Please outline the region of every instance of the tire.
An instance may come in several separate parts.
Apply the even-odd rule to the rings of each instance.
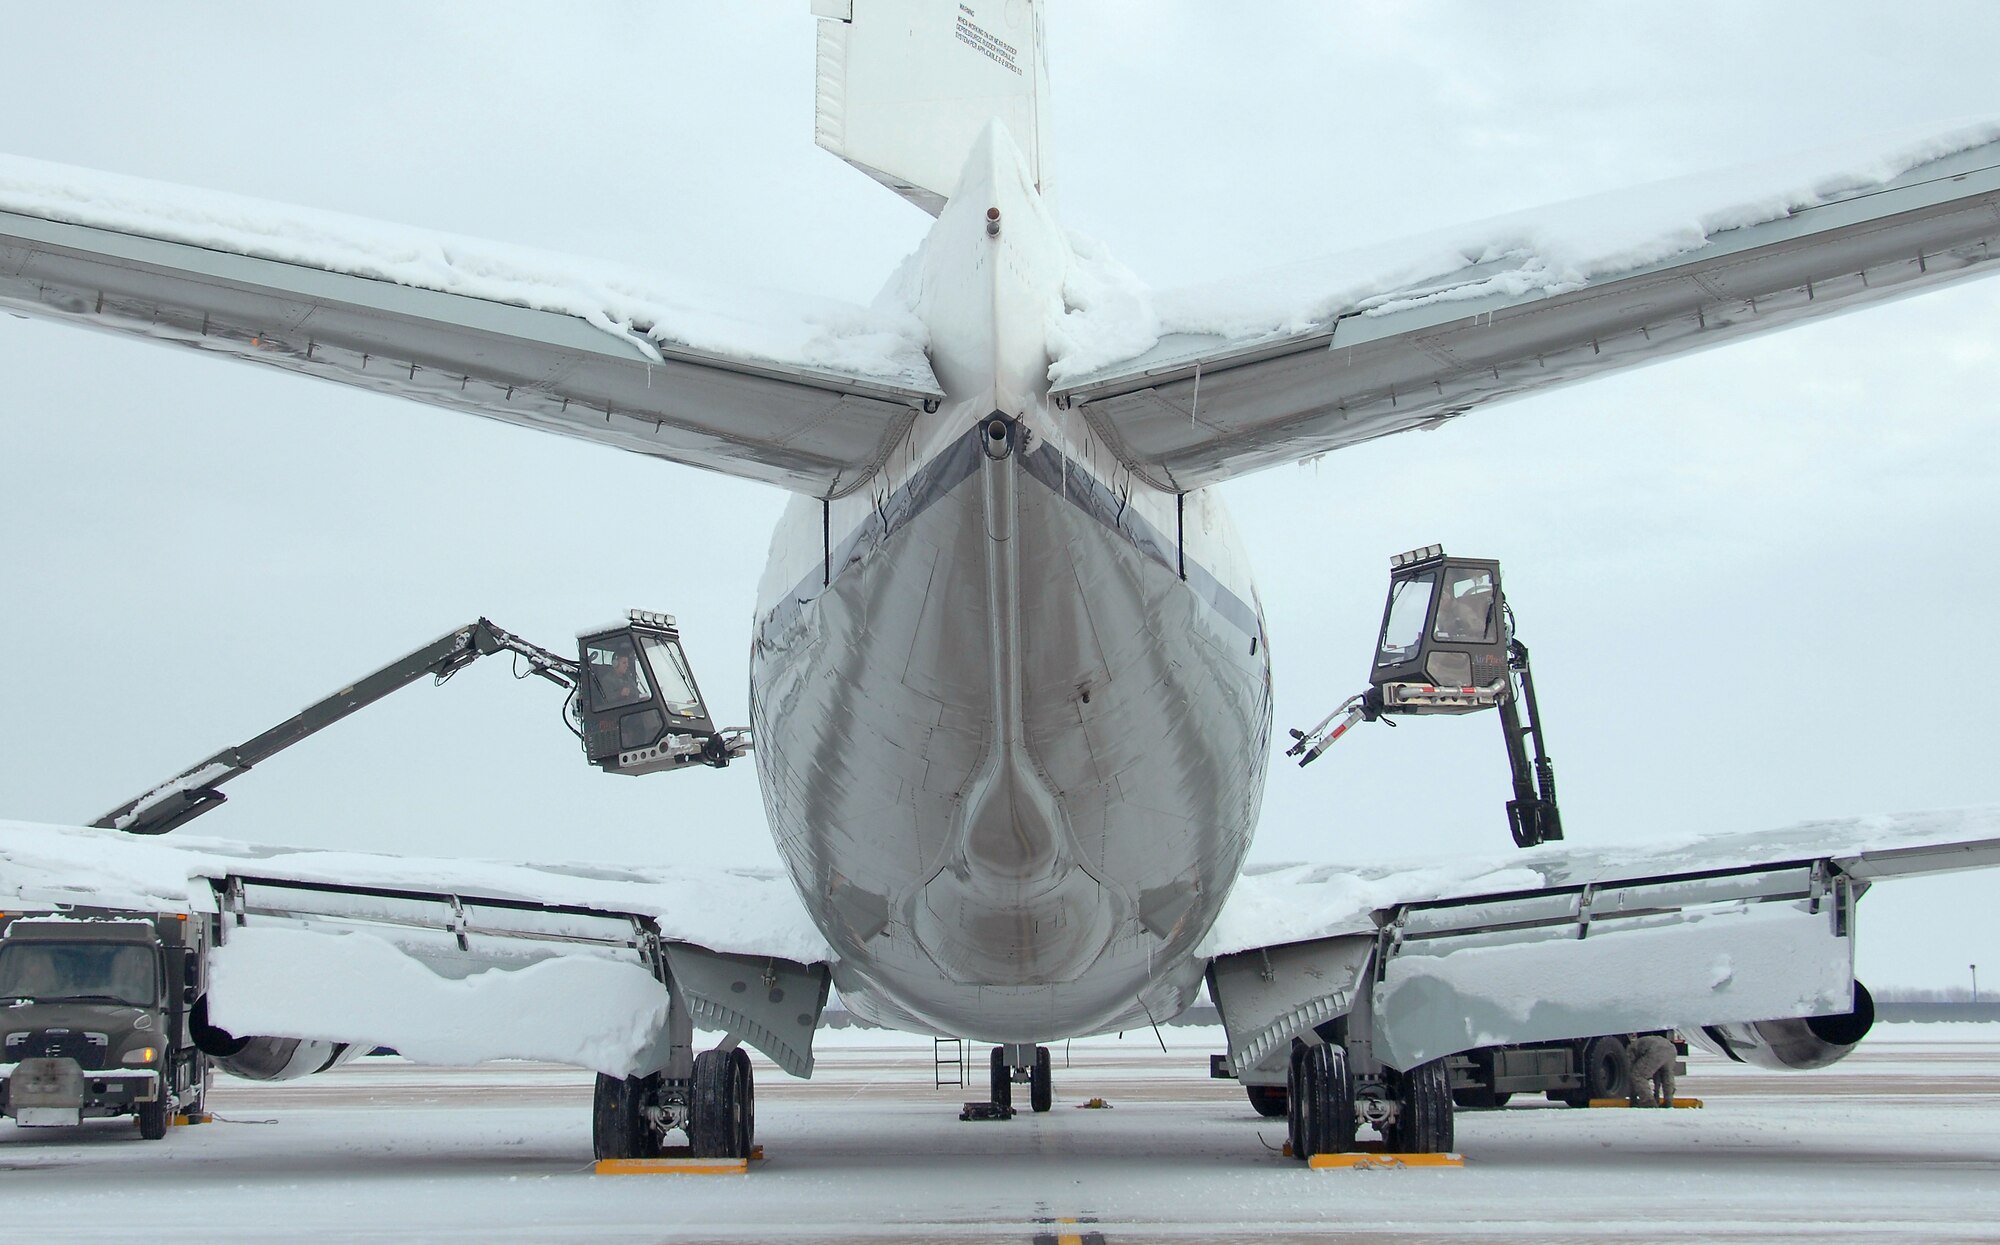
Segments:
[[[1384,1132],[1385,1149],[1392,1153],[1425,1154],[1450,1152],[1455,1143],[1454,1104],[1446,1062],[1440,1059],[1421,1065],[1402,1074],[1397,1078],[1401,1109],[1396,1123]]]
[[[1289,1096],[1284,1086],[1244,1086],[1247,1098],[1258,1115],[1268,1119],[1289,1115]]]
[[[1629,1049],[1620,1038],[1607,1036],[1592,1039],[1584,1050],[1585,1098],[1629,1098],[1631,1090],[1630,1061]]]
[[[1302,1160],[1310,1157],[1305,1144],[1304,1079],[1303,1058],[1306,1049],[1302,1043],[1294,1042],[1288,1062],[1286,1092],[1287,1140],[1292,1156]]]
[[[1000,1108],[1011,1108],[1011,1069],[1006,1061],[1004,1048],[995,1046],[990,1055],[990,1099],[993,1106]]]
[[[658,1076],[623,1078],[598,1074],[593,1097],[593,1148],[596,1159],[613,1159],[655,1157],[659,1149],[658,1139],[644,1113],[658,1084]]]
[[[749,1138],[754,1126],[750,1110],[747,1054],[739,1061],[740,1049],[728,1051],[710,1050],[696,1055],[692,1074],[689,1137],[692,1156],[708,1158],[749,1158]]]
[[[731,1066],[735,1082],[738,1107],[736,1141],[739,1155],[747,1158],[753,1153],[755,1142],[754,1089],[754,1074],[747,1051],[739,1046],[731,1052]]]
[[[140,1104],[137,1115],[140,1137],[146,1140],[159,1140],[165,1136],[171,1120],[171,1100],[163,1085],[159,1097],[155,1102]]]
[[[1046,1046],[1036,1046],[1030,1082],[1032,1112],[1046,1114],[1052,1107],[1052,1073],[1050,1052]]]
[[[1294,1157],[1305,1162],[1315,1154],[1348,1152],[1353,1148],[1356,1130],[1353,1091],[1343,1049],[1330,1043],[1294,1048],[1291,1082],[1288,1086],[1288,1113]]]

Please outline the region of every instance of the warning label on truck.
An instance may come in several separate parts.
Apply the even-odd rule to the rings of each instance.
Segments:
[[[1017,62],[1017,49],[980,26],[973,20],[974,12],[969,6],[960,4],[955,33],[959,41],[966,44],[1001,66],[1018,75],[1023,73]]]

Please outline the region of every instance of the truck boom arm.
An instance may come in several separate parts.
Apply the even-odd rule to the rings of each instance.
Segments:
[[[437,639],[311,705],[285,721],[239,745],[226,748],[96,819],[91,825],[139,834],[164,834],[227,800],[217,788],[268,758],[428,674],[441,682],[480,657],[507,650],[526,659],[530,672],[573,691],[582,673],[579,664],[511,634],[482,617]]]

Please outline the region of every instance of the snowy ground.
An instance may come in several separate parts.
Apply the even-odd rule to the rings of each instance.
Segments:
[[[747,1177],[598,1178],[589,1173],[588,1077],[542,1064],[432,1070],[378,1059],[289,1085],[220,1084],[213,1101],[224,1121],[144,1144],[124,1122],[30,1132],[0,1123],[0,1238],[22,1241],[104,1240],[114,1224],[222,1241],[1032,1240],[1039,1234],[1100,1233],[1105,1241],[1327,1239],[1384,1242],[1451,1240],[1667,1241],[2000,1240],[2000,1033],[1994,1026],[1886,1025],[1850,1060],[1824,1073],[1784,1076],[1731,1068],[1697,1054],[1683,1090],[1708,1100],[1703,1112],[1578,1111],[1535,1103],[1459,1117],[1463,1171],[1311,1172],[1274,1153],[1283,1129],[1252,1114],[1235,1084],[1205,1079],[1205,1055],[1220,1043],[1214,1030],[1169,1030],[1166,1057],[1145,1033],[1056,1050],[1058,1108],[995,1125],[958,1123],[955,1106],[976,1092],[933,1088],[930,1046],[879,1033],[827,1033],[819,1077],[803,1084],[759,1066],[758,1132],[770,1156]],[[1095,1094],[1114,1104],[1109,1112],[1073,1109]]]

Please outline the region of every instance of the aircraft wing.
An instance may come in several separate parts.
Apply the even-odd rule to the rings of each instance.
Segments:
[[[698,289],[588,261],[37,161],[0,157],[0,309],[207,351],[829,497],[845,495],[872,475],[919,412],[940,399],[919,324],[909,316],[801,296]]]
[[[114,831],[0,822],[0,911],[66,905],[219,918],[221,937],[211,952],[208,1018],[231,1033],[391,1047],[423,1063],[471,1063],[500,1058],[544,1059],[622,1076],[643,1070],[664,1023],[668,990],[681,990],[698,1027],[735,1034],[796,1076],[811,1073],[812,1036],[829,991],[831,954],[786,877],[776,871],[509,863],[273,848],[184,835],[144,839]]]
[[[1779,161],[1737,173],[1647,187],[1495,220],[1239,281],[1154,296],[1102,260],[1071,288],[1073,306],[1058,322],[1051,376],[1056,402],[1076,410],[1125,466],[1157,487],[1180,492],[1412,428],[1428,428],[1488,404],[1993,272],[2000,252],[2000,123]]]
[[[1237,1068],[1255,1067],[1285,1050],[1295,1034],[1363,1007],[1372,1013],[1378,1054],[1402,1069],[1475,1047],[1662,1029],[1739,1024],[1845,1013],[1852,1005],[1855,902],[1876,881],[2000,866],[2000,807],[1813,823],[1770,832],[1692,838],[1643,850],[1591,849],[1556,843],[1496,858],[1363,870],[1291,865],[1253,869],[1242,876],[1204,946]]]

